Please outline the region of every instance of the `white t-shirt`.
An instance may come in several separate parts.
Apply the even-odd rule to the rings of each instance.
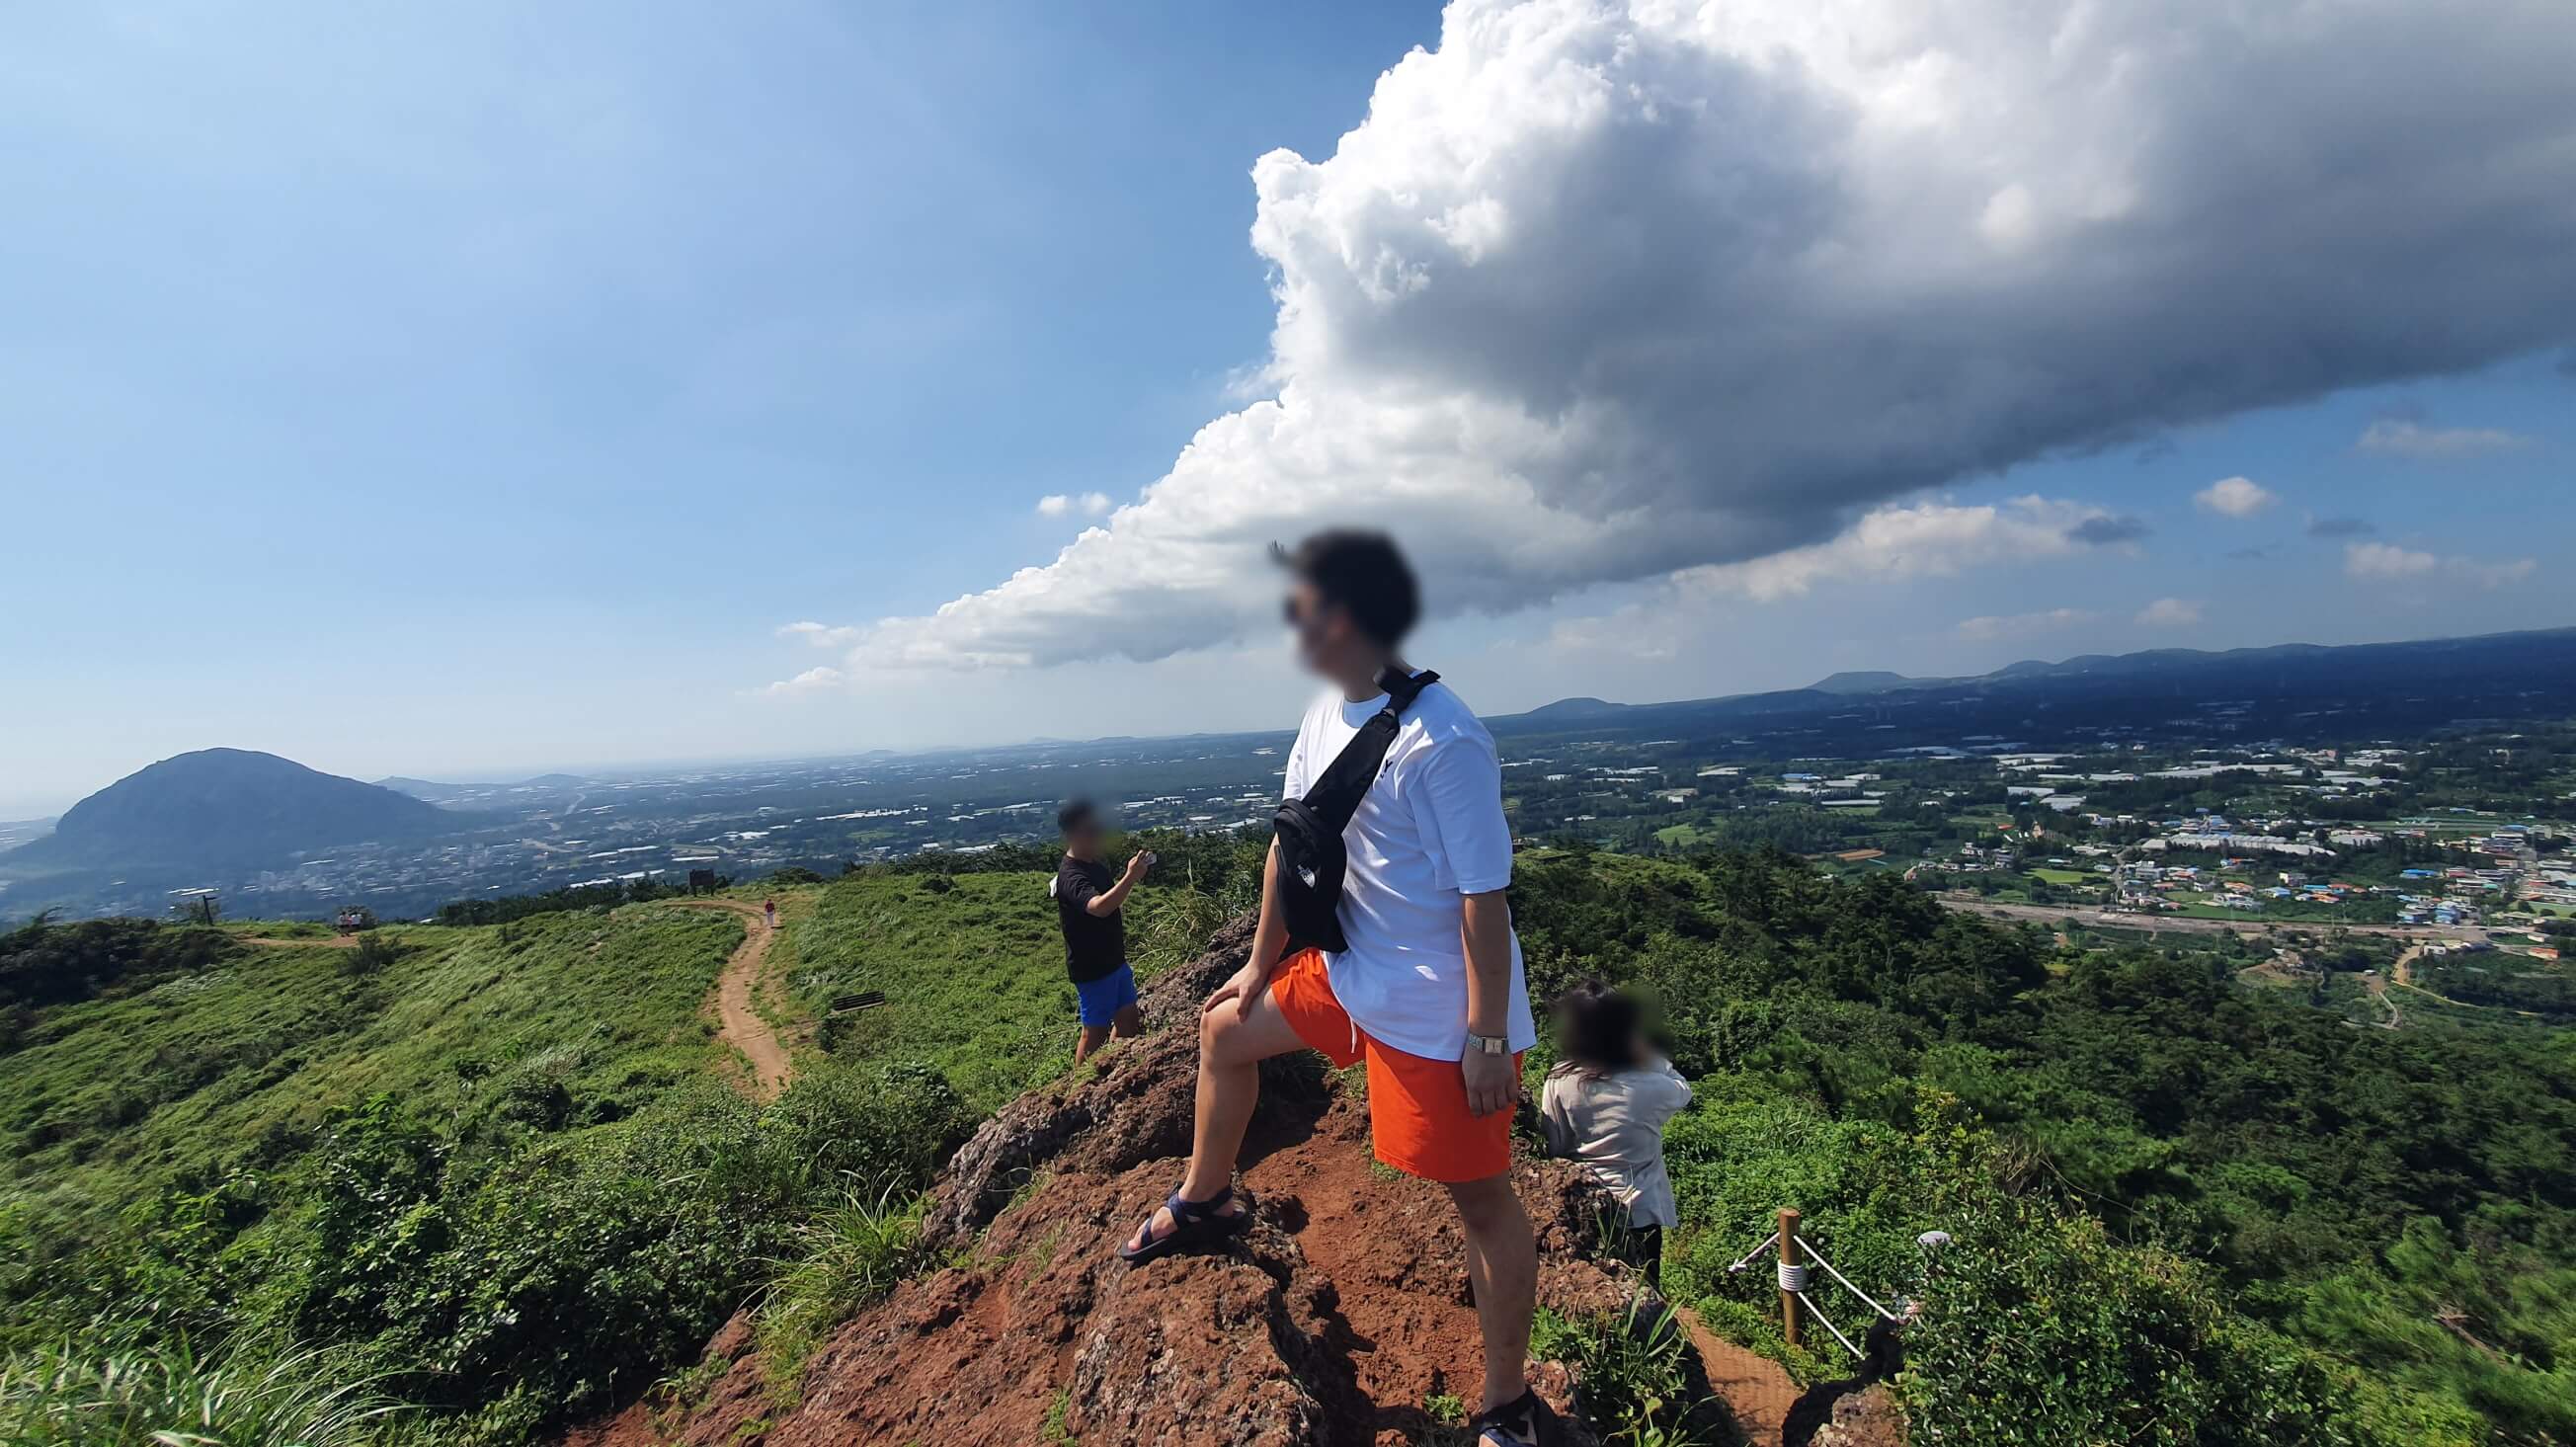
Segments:
[[[1350,862],[1337,914],[1350,948],[1328,958],[1330,982],[1342,1006],[1357,1025],[1383,1044],[1409,1054],[1448,1061],[1463,1056],[1467,1029],[1467,970],[1462,937],[1463,895],[1502,889],[1511,879],[1512,850],[1495,744],[1485,727],[1445,684],[1434,683],[1402,714],[1402,726],[1344,836]],[[1306,712],[1284,770],[1284,797],[1299,798],[1386,700],[1383,694],[1355,704],[1330,690]],[[1506,1028],[1513,1050],[1527,1049],[1536,1040],[1515,933]]]

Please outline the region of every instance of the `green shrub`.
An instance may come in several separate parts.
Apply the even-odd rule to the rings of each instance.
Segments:
[[[1916,1430],[1932,1440],[1992,1447],[2060,1447],[2069,1443],[2169,1444],[2173,1447],[2251,1447],[2377,1443],[2377,1434],[2337,1408],[2338,1385],[2317,1356],[2225,1310],[2205,1269],[2165,1250],[2114,1245],[2097,1219],[2031,1199],[1993,1195],[1957,1216],[1951,1244],[1934,1255],[1927,1277],[1921,1318],[1908,1328],[1903,1391]]]
[[[343,952],[341,969],[344,974],[361,977],[377,975],[397,960],[403,952],[401,947],[384,935],[371,932],[358,936],[356,944]]]
[[[204,970],[238,952],[235,943],[219,931],[178,927],[146,919],[118,918],[57,924],[46,913],[0,935],[0,1005],[38,1009],[81,1001],[112,991],[136,989],[180,973]]]
[[[837,1203],[848,1178],[879,1179],[908,1197],[962,1135],[967,1120],[952,1091],[925,1069],[902,1067],[878,1071],[809,1071],[776,1104],[761,1110],[711,1083],[608,1141],[547,1142],[492,1158],[469,1152],[381,1098],[340,1124],[325,1148],[318,1191],[299,1223],[303,1243],[288,1274],[298,1285],[288,1318],[295,1330],[318,1340],[356,1343],[426,1400],[464,1413],[466,1436],[508,1441],[601,1406],[690,1356],[781,1258],[799,1255],[802,1222]]]

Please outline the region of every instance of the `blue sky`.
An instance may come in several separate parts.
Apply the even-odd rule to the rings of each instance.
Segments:
[[[2570,624],[2571,313],[2561,198],[2488,194],[2373,152],[2391,212],[2457,213],[2457,231],[2398,218],[2375,248],[2310,241],[2358,290],[2282,301],[2260,233],[2178,270],[2132,269],[2136,313],[2037,286],[1945,331],[1915,321],[1993,286],[1923,294],[1837,345],[1866,362],[1894,334],[1926,370],[1851,390],[1821,342],[1727,403],[1743,358],[1694,346],[1767,319],[1729,238],[1870,184],[1890,92],[1816,57],[1794,85],[1700,36],[1604,33],[1479,1],[1444,19],[1436,6],[627,6],[19,7],[0,19],[0,176],[19,223],[0,232],[0,516],[7,520],[0,814],[47,812],[159,756],[214,744],[270,749],[340,773],[441,775],[1286,722],[1299,692],[1254,604],[1258,539],[1354,512],[1405,531],[1444,610],[1418,649],[1489,711],[1580,693],[1650,699],[1793,685],[1842,667],[1946,673],[2086,651],[2402,637]],[[2067,160],[2124,117],[2097,96],[2060,154],[1997,156],[1964,226],[2053,282],[2062,228],[2206,214],[2216,202],[2136,158]],[[1664,145],[1528,100],[1661,43],[1681,58],[1638,81],[1742,108]],[[2565,37],[2552,28],[2519,60],[2466,56],[2461,87],[2496,99],[2493,127],[2566,140],[2545,79]],[[1991,365],[1999,381],[1905,419],[1924,382]],[[1949,36],[1952,52],[2013,75],[2013,37]],[[2349,114],[2323,95],[2281,101],[2324,127]],[[1824,424],[1787,437],[1766,420],[1810,407]],[[2236,515],[2194,498],[2240,476]],[[1887,432],[1838,455],[1846,417]],[[1551,430],[1492,445],[1517,416]],[[2185,285],[2210,311],[2153,305]],[[2043,305],[2076,341],[2023,322]],[[1864,269],[1831,294],[1876,295]]]

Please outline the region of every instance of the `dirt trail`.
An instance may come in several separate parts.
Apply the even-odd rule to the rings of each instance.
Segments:
[[[239,937],[242,943],[266,946],[328,948],[349,949],[356,945],[359,937],[355,935],[336,935],[325,937],[273,937],[247,936]]]
[[[773,935],[760,906],[738,900],[700,899],[673,902],[679,908],[720,909],[741,916],[746,937],[727,962],[711,1000],[719,1022],[719,1036],[742,1055],[750,1067],[749,1093],[763,1101],[776,1098],[792,1076],[792,1064],[786,1047],[774,1027],[758,1011],[755,1000]]]
[[[1673,1309],[1714,1390],[1729,1408],[1737,1427],[1750,1444],[1768,1444],[1780,1442],[1789,1410],[1802,1391],[1779,1363],[1714,1335],[1690,1308],[1675,1304]]]

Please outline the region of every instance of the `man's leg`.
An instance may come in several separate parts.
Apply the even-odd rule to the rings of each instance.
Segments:
[[[1280,1011],[1266,989],[1239,1009],[1231,1001],[1201,1016],[1201,1050],[1197,1077],[1193,1155],[1180,1192],[1185,1200],[1206,1201],[1229,1186],[1245,1132],[1259,1097],[1259,1061],[1307,1047]],[[1145,1229],[1159,1237],[1175,1226],[1167,1209],[1158,1207]],[[1140,1244],[1143,1231],[1130,1242]]]
[[[1141,1011],[1137,1005],[1129,1004],[1116,1011],[1110,1032],[1114,1037],[1124,1039],[1135,1038],[1143,1033]]]
[[[1466,1237],[1468,1264],[1484,1345],[1484,1379],[1481,1412],[1518,1400],[1526,1389],[1525,1364],[1535,1307],[1536,1255],[1533,1229],[1506,1173],[1475,1182],[1449,1184],[1448,1189],[1459,1213]]]
[[[1107,1041],[1112,1031],[1112,1026],[1096,1026],[1085,1024],[1081,1026],[1075,1064],[1079,1065],[1083,1063]]]

